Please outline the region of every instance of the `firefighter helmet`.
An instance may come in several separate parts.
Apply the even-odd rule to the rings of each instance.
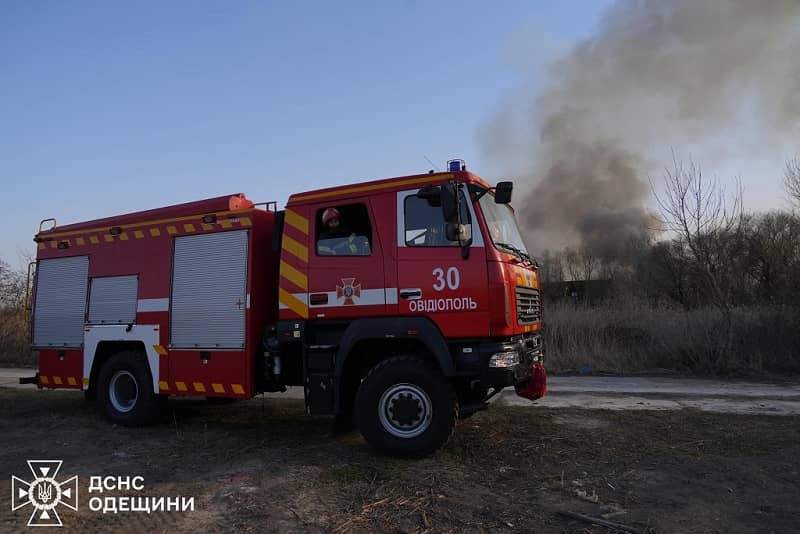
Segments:
[[[340,218],[340,212],[335,208],[326,208],[322,215],[322,223],[328,225],[329,221],[335,218],[338,219]]]

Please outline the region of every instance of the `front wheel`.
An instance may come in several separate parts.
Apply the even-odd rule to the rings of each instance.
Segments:
[[[100,371],[97,389],[98,399],[97,407],[107,418],[116,423],[128,426],[144,425],[153,422],[159,413],[159,396],[154,392],[151,375],[144,356],[135,351],[125,351],[112,355]]]
[[[356,400],[356,420],[358,428],[368,443],[381,452],[400,457],[421,457],[429,455],[445,445],[453,431],[458,415],[458,402],[452,386],[431,362],[414,356],[398,356],[382,361],[372,368],[359,387]]]

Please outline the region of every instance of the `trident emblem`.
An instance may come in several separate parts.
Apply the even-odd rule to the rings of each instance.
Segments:
[[[47,503],[51,499],[52,493],[52,485],[39,484],[38,489],[38,500],[43,503]]]

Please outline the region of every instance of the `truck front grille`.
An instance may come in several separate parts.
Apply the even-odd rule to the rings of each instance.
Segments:
[[[535,323],[541,319],[541,315],[540,294],[538,289],[516,287],[516,301],[517,317],[518,323],[522,325]]]

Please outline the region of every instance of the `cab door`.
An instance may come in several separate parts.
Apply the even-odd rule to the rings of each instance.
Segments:
[[[386,307],[383,254],[373,212],[368,197],[317,204],[311,207],[311,242],[308,275],[308,319],[339,319],[385,315]],[[340,215],[342,227],[347,229],[344,236],[332,238],[326,235],[322,219],[323,212],[334,207]]]
[[[397,192],[397,217],[398,303],[400,315],[423,315],[431,318],[447,337],[476,337],[485,336],[489,334],[488,292],[488,278],[486,256],[483,240],[472,203],[462,187],[461,193],[462,213],[467,214],[467,232],[471,239],[468,258],[464,258],[459,243],[446,241],[445,222],[440,208],[428,205],[428,201],[417,197],[417,189]]]

